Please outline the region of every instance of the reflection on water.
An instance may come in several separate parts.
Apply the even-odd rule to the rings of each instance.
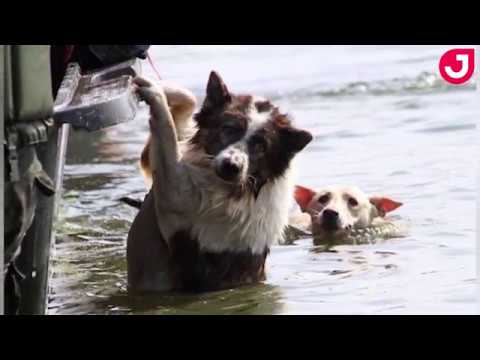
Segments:
[[[332,246],[315,246],[310,238],[301,239],[289,246],[274,246],[267,261],[267,281],[263,284],[210,293],[143,296],[128,295],[126,289],[125,238],[137,210],[117,201],[124,196],[143,198],[145,185],[138,171],[137,162],[148,132],[145,109],[133,122],[90,134],[75,132],[71,135],[65,178],[65,187],[53,256],[49,312],[53,314],[401,314],[437,313],[462,314],[476,312],[475,235],[475,164],[476,125],[480,111],[472,85],[456,87],[446,86],[436,75],[437,60],[447,47],[364,46],[313,46],[221,47],[162,46],[154,48],[152,54],[165,76],[190,88],[202,99],[209,70],[218,69],[232,89],[273,97],[296,118],[298,123],[313,132],[314,140],[298,158],[301,185],[317,188],[334,183],[355,184],[367,193],[389,195],[405,204],[396,213],[397,219],[409,224],[406,237],[363,243],[339,243]],[[154,75],[145,64],[144,70],[147,75]]]
[[[102,307],[112,314],[122,314],[132,312],[136,314],[154,314],[158,315],[167,314],[233,314],[282,314],[281,290],[275,286],[264,284],[259,284],[254,286],[247,286],[239,288],[222,291],[197,294],[184,294],[150,295],[141,296],[129,295],[124,291],[115,294],[110,297],[96,301],[96,308]]]

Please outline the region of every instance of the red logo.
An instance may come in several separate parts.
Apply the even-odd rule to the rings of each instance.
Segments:
[[[468,81],[472,76],[475,68],[474,59],[474,49],[453,49],[446,52],[440,59],[439,66],[440,73],[444,80],[452,84],[459,85]]]

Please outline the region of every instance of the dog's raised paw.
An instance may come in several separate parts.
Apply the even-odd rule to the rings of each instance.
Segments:
[[[147,87],[140,87],[136,88],[136,93],[139,95],[140,99],[148,103],[150,103],[150,102],[155,96],[156,95],[154,91]]]
[[[167,104],[165,95],[163,91],[159,91],[156,89],[152,87],[137,87],[136,92],[142,101],[145,101],[148,105],[153,106],[164,103]]]
[[[132,79],[133,84],[134,84],[140,87],[152,87],[153,85],[150,81],[142,77],[138,76]]]

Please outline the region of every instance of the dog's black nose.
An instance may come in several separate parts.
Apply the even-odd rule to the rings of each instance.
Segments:
[[[322,225],[325,230],[330,231],[334,231],[339,229],[338,221],[339,219],[339,215],[337,211],[327,209],[323,211],[322,220]]]
[[[219,176],[223,179],[227,181],[231,181],[236,179],[239,175],[241,170],[239,166],[236,164],[228,160],[224,160],[219,168],[217,172]]]

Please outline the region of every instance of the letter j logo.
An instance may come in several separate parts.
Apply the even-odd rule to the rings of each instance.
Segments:
[[[474,49],[470,48],[471,49],[453,49],[446,52],[440,59],[439,66],[440,73],[444,80],[452,84],[459,85],[468,81],[472,76],[475,68],[474,57]]]

